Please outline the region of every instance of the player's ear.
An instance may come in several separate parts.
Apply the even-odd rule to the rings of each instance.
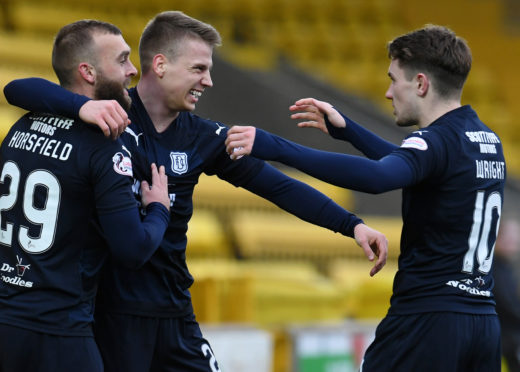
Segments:
[[[166,70],[167,63],[168,61],[166,57],[162,54],[156,54],[153,59],[152,64],[152,68],[155,73],[159,78],[163,77]]]
[[[417,93],[419,96],[424,97],[428,91],[430,84],[430,83],[429,79],[427,75],[423,73],[418,73],[415,78]]]
[[[94,84],[96,77],[96,72],[95,67],[86,62],[83,62],[79,64],[78,69],[80,76],[86,81],[91,84]]]

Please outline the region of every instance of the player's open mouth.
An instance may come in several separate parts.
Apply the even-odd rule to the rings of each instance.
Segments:
[[[202,94],[202,92],[200,91],[195,90],[191,90],[190,89],[189,94],[196,98],[199,98]]]

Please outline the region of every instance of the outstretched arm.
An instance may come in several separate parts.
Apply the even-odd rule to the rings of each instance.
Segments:
[[[317,150],[300,145],[253,127],[239,127],[235,126],[229,130],[226,142],[227,150],[232,158],[250,154],[260,159],[277,161],[295,168],[324,181],[344,188],[376,194],[408,186],[414,182],[411,168],[403,158],[391,154],[376,161],[357,156],[328,152]]]
[[[4,94],[8,102],[12,105],[31,111],[51,113],[72,118],[78,118],[87,123],[97,125],[107,137],[110,136],[115,139],[122,133],[130,122],[127,114],[117,101],[113,100],[99,100],[94,101],[85,96],[77,94],[67,90],[56,84],[47,80],[39,78],[28,78],[24,79],[13,80],[4,87]]]
[[[297,101],[289,108],[293,113],[290,118],[301,121],[297,125],[302,128],[311,127],[319,129],[325,133],[329,134],[334,138],[344,140],[349,142],[366,156],[371,159],[379,159],[387,155],[398,147],[364,128],[340,112],[327,102],[317,100],[313,98],[305,98]]]
[[[388,243],[383,234],[364,225],[361,219],[341,207],[325,195],[304,183],[289,177],[267,163],[252,180],[241,186],[246,189],[272,202],[288,212],[306,221],[355,238],[358,245],[363,249],[366,256],[370,261],[377,259],[371,271],[371,275],[375,275],[386,263],[388,251]]]

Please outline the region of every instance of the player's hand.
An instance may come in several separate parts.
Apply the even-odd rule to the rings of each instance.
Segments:
[[[102,130],[105,136],[115,139],[119,137],[130,123],[127,113],[116,100],[88,100],[80,109],[79,116],[84,122],[96,125]]]
[[[149,204],[153,202],[158,202],[162,204],[169,210],[170,208],[170,201],[168,191],[168,181],[164,166],[160,166],[158,170],[155,163],[151,164],[152,184],[150,185],[147,181],[143,180],[141,183],[142,204],[145,208]]]
[[[303,128],[307,127],[316,128],[328,134],[328,131],[325,122],[325,115],[327,115],[328,119],[334,127],[342,128],[346,126],[345,120],[332,105],[326,102],[317,100],[313,98],[305,98],[297,101],[289,107],[289,111],[296,112],[289,117],[295,120],[301,120],[296,126]]]
[[[377,260],[370,272],[370,276],[373,276],[382,269],[386,262],[388,254],[388,241],[383,234],[371,228],[364,224],[360,223],[354,227],[354,235],[356,242],[364,251],[369,261],[373,261],[377,255]]]
[[[256,134],[256,128],[252,126],[234,126],[229,129],[227,133],[227,137],[225,143],[226,147],[226,151],[229,155],[232,160],[236,160],[241,158],[242,156],[251,154]]]

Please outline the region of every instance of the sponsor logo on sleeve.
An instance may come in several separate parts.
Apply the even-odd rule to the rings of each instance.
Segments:
[[[425,151],[429,148],[425,140],[419,137],[409,137],[404,140],[401,145],[402,148],[410,148]]]
[[[117,173],[122,175],[127,176],[133,177],[133,173],[132,164],[130,157],[125,156],[122,152],[117,152],[117,153],[113,155],[112,159],[113,163],[113,168],[116,172]]]

